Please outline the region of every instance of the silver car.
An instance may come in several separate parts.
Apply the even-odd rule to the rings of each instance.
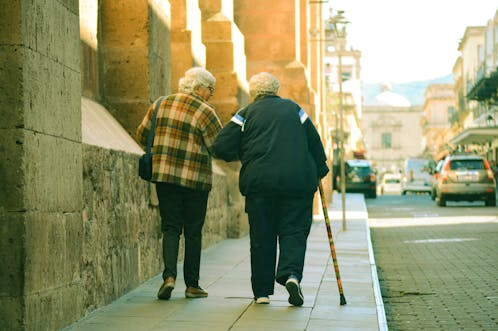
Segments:
[[[439,174],[435,187],[436,202],[438,206],[446,206],[446,201],[484,201],[486,206],[496,206],[496,182],[491,168],[487,160],[480,156],[476,155],[451,155],[446,158]]]

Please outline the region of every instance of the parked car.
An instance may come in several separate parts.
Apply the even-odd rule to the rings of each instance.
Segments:
[[[399,174],[395,174],[387,173],[383,176],[379,189],[380,194],[384,195],[387,194],[401,194],[402,190],[401,185],[401,175]]]
[[[376,176],[374,171],[371,165],[370,161],[366,160],[358,159],[353,160],[347,160],[345,163],[345,172],[346,176],[345,185],[346,192],[350,192],[363,193],[366,198],[377,198],[377,189]]]
[[[436,165],[434,160],[427,158],[409,158],[405,160],[402,178],[402,194],[404,195],[409,192],[413,192],[418,193],[418,192],[431,194],[432,190],[433,182],[433,176],[434,170]]]
[[[487,160],[481,156],[464,154],[466,155],[451,155],[446,158],[436,183],[435,188],[436,202],[438,206],[446,206],[446,201],[484,201],[486,206],[496,206],[496,182],[491,168]]]
[[[440,175],[442,168],[443,164],[444,166],[445,159],[441,159],[437,164],[433,175],[433,183],[431,195],[431,199],[434,200],[435,200],[436,196],[436,189],[437,181]]]

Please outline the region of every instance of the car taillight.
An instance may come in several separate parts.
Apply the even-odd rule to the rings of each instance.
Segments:
[[[489,164],[487,160],[483,160],[484,162],[485,169],[487,170],[488,181],[492,183],[494,182],[494,178],[493,173]]]
[[[450,167],[451,161],[448,160],[445,165],[443,169],[442,168],[441,177],[441,182],[444,183],[448,180],[448,173],[450,169]]]
[[[375,174],[371,173],[370,176],[370,180],[371,182],[375,182],[376,179]]]

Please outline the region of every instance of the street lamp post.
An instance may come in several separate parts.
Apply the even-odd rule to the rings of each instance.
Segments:
[[[346,216],[345,171],[344,127],[344,117],[343,94],[342,85],[343,81],[342,76],[342,53],[344,49],[346,40],[346,24],[348,23],[343,15],[344,11],[338,11],[338,14],[331,17],[331,22],[333,26],[334,34],[335,52],[336,50],[338,61],[338,74],[339,100],[340,142],[340,182],[341,194],[342,216],[342,229],[346,231]]]

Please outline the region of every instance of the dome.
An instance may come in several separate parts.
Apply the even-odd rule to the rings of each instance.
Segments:
[[[383,84],[381,88],[382,92],[376,96],[371,105],[380,106],[405,107],[410,107],[411,105],[409,100],[403,96],[397,93],[392,92],[390,84]]]

